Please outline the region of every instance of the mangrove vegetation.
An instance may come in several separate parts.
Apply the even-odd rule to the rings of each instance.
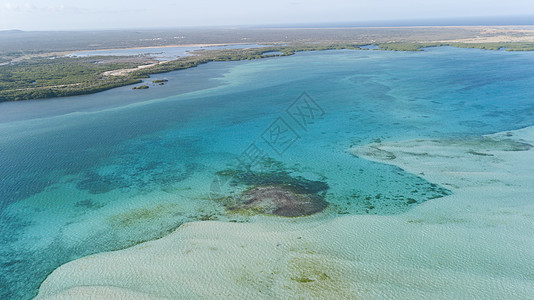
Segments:
[[[148,57],[133,56],[127,57],[108,56],[82,57],[70,57],[66,56],[33,58],[0,65],[0,102],[70,96],[94,93],[122,86],[141,83],[152,74],[163,73],[195,67],[209,62],[251,60],[271,57],[292,55],[297,52],[347,49],[360,50],[369,50],[364,47],[370,43],[302,43],[287,45],[256,48],[238,49],[202,50],[193,51],[193,55],[181,57],[175,60],[161,62],[155,61]],[[376,43],[377,48],[371,50],[398,51],[422,51],[424,48],[446,46],[492,50],[523,51],[534,51],[534,43],[517,42],[503,43],[429,43],[407,42]],[[152,82],[162,85],[168,80],[160,79]],[[137,67],[150,64],[150,66],[141,68]],[[141,86],[133,89],[145,89]]]

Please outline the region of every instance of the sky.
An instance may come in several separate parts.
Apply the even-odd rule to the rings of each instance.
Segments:
[[[193,0],[158,0],[154,1],[140,0],[39,0],[0,0],[0,30],[18,29],[23,30],[74,30],[177,27],[190,26],[215,26],[256,25],[312,23],[355,22],[394,20],[401,20],[493,16],[534,15],[534,0],[351,0]]]

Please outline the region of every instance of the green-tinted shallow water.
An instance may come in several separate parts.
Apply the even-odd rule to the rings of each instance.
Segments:
[[[227,196],[246,188],[248,184],[290,184],[318,190],[330,205],[316,217],[331,218],[341,214],[395,214],[404,212],[419,203],[451,192],[395,167],[369,162],[350,155],[346,150],[352,146],[378,141],[469,136],[520,128],[534,124],[534,54],[446,48],[436,48],[414,53],[371,51],[326,51],[248,62],[211,63],[197,68],[155,76],[148,81],[160,78],[170,79],[166,85],[136,92],[125,87],[93,95],[51,100],[0,104],[0,245],[0,299],[26,299],[34,296],[40,283],[54,269],[64,263],[89,254],[123,248],[165,235],[184,222],[213,219],[241,222],[254,221],[248,216],[225,211]],[[216,185],[220,174],[234,174],[241,169],[240,160],[253,168],[257,177],[243,177],[221,186]],[[268,164],[251,163],[251,150],[259,150],[271,159]],[[315,101],[301,99],[295,102],[304,91]]]

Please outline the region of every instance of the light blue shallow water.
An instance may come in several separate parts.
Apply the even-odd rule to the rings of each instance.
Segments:
[[[63,263],[89,254],[123,248],[147,240],[163,236],[184,222],[212,218],[247,222],[247,217],[228,215],[221,204],[211,197],[216,172],[236,167],[237,160],[252,143],[279,163],[291,176],[326,182],[329,187],[325,199],[331,204],[319,217],[330,218],[340,214],[389,214],[402,213],[418,203],[442,195],[445,191],[421,178],[394,167],[373,163],[352,156],[345,151],[352,146],[376,141],[470,136],[520,128],[534,124],[534,53],[445,48],[428,49],[422,52],[332,51],[301,53],[294,56],[243,62],[212,63],[187,70],[154,76],[149,81],[160,78],[169,79],[168,84],[135,91],[125,87],[97,94],[59,99],[0,104],[0,298],[31,298],[46,275]],[[304,91],[322,108],[303,127],[289,113],[297,106],[291,106]],[[297,138],[290,147],[268,140],[275,120],[283,120]],[[230,193],[234,187],[226,186],[221,193]]]
[[[264,47],[269,45],[251,44],[228,44],[230,45],[206,46],[186,46],[164,47],[137,48],[125,49],[95,50],[78,52],[67,55],[70,56],[78,57],[97,56],[135,56],[137,55],[148,56],[161,61],[167,61],[179,58],[180,57],[190,55],[190,52],[198,50],[208,50],[231,49],[236,49],[251,48]]]

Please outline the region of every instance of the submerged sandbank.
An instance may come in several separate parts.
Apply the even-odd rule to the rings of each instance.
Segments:
[[[529,299],[534,293],[534,187],[534,151],[530,145],[534,143],[534,126],[524,129],[478,138],[455,140],[416,140],[368,145],[348,150],[353,154],[372,160],[393,164],[454,191],[453,195],[429,201],[402,215],[385,216],[355,215],[320,221],[308,218],[288,219],[273,217],[261,217],[255,223],[243,224],[216,222],[197,222],[184,225],[168,236],[124,250],[94,255],[73,261],[58,268],[41,285],[38,299],[95,298],[171,298],[175,299],[236,298],[320,298],[341,299],[364,298],[372,299],[395,298],[426,299],[474,298]]]

